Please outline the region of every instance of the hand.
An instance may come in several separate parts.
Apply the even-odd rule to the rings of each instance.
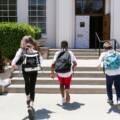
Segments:
[[[101,65],[99,65],[97,67],[99,71],[101,69]]]
[[[14,69],[17,69],[18,68],[16,64],[12,65],[13,70]]]
[[[55,76],[54,72],[51,72],[50,75],[50,77],[54,79],[55,77]]]

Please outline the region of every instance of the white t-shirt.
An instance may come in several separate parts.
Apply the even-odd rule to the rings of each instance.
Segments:
[[[12,65],[16,64],[18,60],[19,60],[22,54],[23,50],[22,48],[19,48],[18,51],[17,51],[15,56],[13,60],[12,61],[11,65]],[[43,59],[41,55],[40,56],[40,63],[42,63]],[[37,51],[33,49],[33,53],[36,53]]]
[[[120,66],[118,69],[114,70],[105,70],[105,74],[110,75],[108,76],[120,75]],[[104,58],[107,54],[110,54],[108,53],[115,50],[110,50],[102,53],[101,52],[100,58],[99,56],[98,65],[102,64],[101,65],[103,68],[103,64]],[[117,53],[118,53],[118,52],[117,51]],[[119,52],[119,54],[120,54],[120,53]]]
[[[73,73],[72,66],[74,61],[75,62],[77,63],[76,57],[74,56],[73,52],[68,50],[69,54],[70,52],[71,60],[71,65],[72,63],[71,67],[71,71],[66,73],[58,73],[57,72],[58,76],[64,77],[68,77],[72,75]],[[54,56],[52,64],[53,62],[53,65],[56,61],[58,56],[62,50],[58,51],[57,51]]]

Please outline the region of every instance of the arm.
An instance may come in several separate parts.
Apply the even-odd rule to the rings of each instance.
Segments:
[[[12,67],[15,68],[16,68],[16,64],[17,62],[20,58],[23,50],[22,49],[21,47],[16,53],[16,54],[11,63]]]
[[[103,63],[103,58],[104,60],[105,53],[102,53],[99,58],[98,61],[97,67],[100,68],[102,63]]]
[[[73,72],[76,67],[77,65],[77,60],[75,56],[71,51],[70,53],[71,55],[72,65],[73,63],[72,68]]]
[[[58,52],[56,53],[55,54],[52,62],[51,69],[50,77],[53,78],[55,77],[55,72],[54,74],[55,67],[55,63],[57,59],[59,53]]]

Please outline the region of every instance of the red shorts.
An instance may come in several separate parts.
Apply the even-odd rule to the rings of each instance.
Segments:
[[[60,84],[70,86],[72,78],[72,75],[68,77],[62,77],[58,75],[57,74],[58,79],[60,83]]]

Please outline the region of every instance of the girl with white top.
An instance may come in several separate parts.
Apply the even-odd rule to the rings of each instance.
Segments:
[[[33,109],[35,94],[35,86],[38,72],[36,71],[38,70],[34,71],[26,72],[25,69],[24,65],[22,63],[22,73],[24,78],[25,84],[25,91],[27,99],[27,103],[26,101],[28,108],[28,110]],[[16,65],[19,60],[23,54],[28,53],[38,53],[37,49],[36,51],[37,47],[36,43],[31,36],[24,36],[21,41],[21,46],[18,50],[13,60],[12,61],[12,66],[15,70],[17,66],[18,65]],[[40,54],[40,63],[42,60],[42,58]]]
[[[99,58],[99,63],[98,67],[101,67],[101,63],[102,64],[106,77],[106,87],[108,99],[107,103],[108,102],[111,106],[113,103],[113,98],[112,85],[114,84],[115,89],[116,91],[117,103],[120,104],[120,59],[119,60],[118,58],[120,58],[120,54],[120,53],[117,52],[113,50],[112,46],[110,42],[105,42],[103,46],[105,50],[106,51],[102,53]],[[111,60],[114,59],[116,58],[114,57],[119,57],[116,59],[116,60],[118,59],[118,63],[115,63],[117,61],[113,61],[112,65],[114,69],[110,68],[112,69],[109,68],[110,64],[108,67],[108,69],[106,65],[110,63],[108,63],[107,64],[106,59],[111,59]],[[112,56],[110,56],[110,54],[114,54],[115,52],[116,56],[114,56],[113,59]],[[111,57],[112,58],[109,58],[107,57]],[[116,64],[116,66],[114,65]]]

